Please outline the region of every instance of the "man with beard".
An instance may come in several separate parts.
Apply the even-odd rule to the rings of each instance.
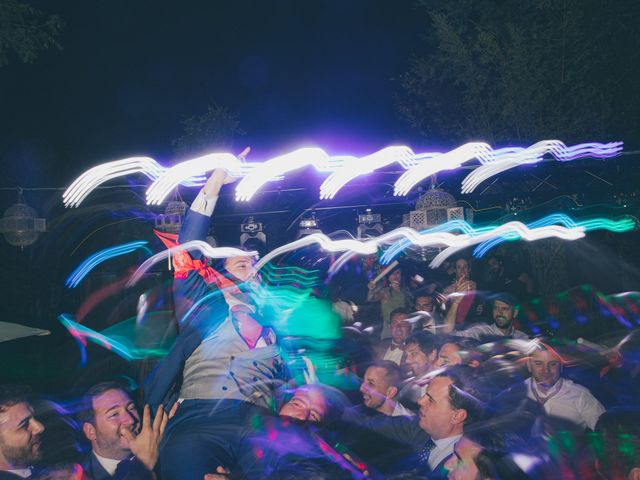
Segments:
[[[31,474],[32,465],[40,459],[41,455],[40,444],[41,446],[40,435],[44,430],[44,426],[35,419],[33,409],[29,402],[29,389],[23,386],[15,385],[1,385],[0,390],[0,479],[29,478]]]
[[[518,300],[510,294],[503,293],[492,296],[493,305],[492,312],[493,324],[478,323],[464,330],[456,331],[452,332],[455,322],[455,310],[459,302],[462,297],[455,297],[448,313],[446,325],[443,329],[443,333],[447,333],[451,332],[455,335],[472,338],[481,341],[486,338],[501,337],[519,339],[529,339],[527,334],[515,328],[514,323],[518,314]]]
[[[92,480],[125,479],[154,479],[153,471],[158,459],[158,448],[168,417],[161,406],[152,421],[149,406],[145,407],[142,422],[129,392],[117,382],[104,382],[91,387],[82,399],[82,409],[79,416],[83,433],[91,444],[91,452],[83,463],[83,468]]]

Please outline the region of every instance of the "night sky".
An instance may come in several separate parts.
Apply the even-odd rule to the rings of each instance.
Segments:
[[[393,78],[402,72],[419,42],[425,14],[413,2],[375,1],[250,1],[131,2],[117,1],[65,1],[33,3],[46,12],[62,15],[66,24],[59,40],[63,50],[45,50],[33,65],[25,65],[15,61],[0,70],[0,115],[3,134],[0,149],[5,169],[1,186],[43,187],[66,186],[82,170],[101,162],[134,155],[147,155],[168,163],[172,162],[171,140],[181,135],[180,119],[204,112],[208,103],[215,102],[235,112],[246,135],[238,141],[238,149],[252,145],[254,159],[314,143],[329,149],[366,152],[395,143],[412,142],[412,134],[394,109],[393,96],[398,87]]]

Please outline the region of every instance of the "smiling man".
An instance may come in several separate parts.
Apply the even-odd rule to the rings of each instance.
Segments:
[[[364,406],[379,413],[391,416],[411,416],[414,414],[401,404],[395,400],[402,378],[401,370],[394,362],[384,360],[375,363],[368,367],[365,373],[360,389],[363,399]]]
[[[569,421],[583,429],[594,430],[599,417],[605,410],[601,403],[594,397],[588,389],[568,379],[561,376],[563,365],[562,357],[554,349],[541,342],[535,344],[527,360],[527,367],[532,376],[524,382],[528,398],[537,402],[542,406],[546,415]]]
[[[145,407],[143,419],[141,420],[130,394],[124,387],[115,382],[104,382],[91,387],[82,399],[82,409],[79,416],[83,432],[91,445],[91,452],[83,463],[83,468],[92,480],[123,479],[154,479],[153,471],[158,459],[158,446],[168,419],[161,407],[152,422],[149,407]]]
[[[29,389],[23,386],[15,385],[0,385],[0,478],[4,479],[19,478],[30,478],[32,466],[41,458],[41,447],[40,435],[44,430],[44,426],[35,419],[33,409],[29,401]]]
[[[481,418],[484,413],[484,404],[480,401],[474,370],[466,366],[455,366],[434,377],[430,382],[423,397],[419,401],[420,410],[418,417],[395,417],[383,416],[367,417],[353,410],[346,411],[343,420],[363,427],[394,441],[405,445],[412,453],[395,467],[394,472],[411,472],[418,475],[425,475],[430,479],[446,478],[445,462],[453,453],[455,444],[463,435],[464,429]]]
[[[530,337],[525,333],[516,329],[514,324],[517,318],[519,312],[517,299],[511,295],[503,293],[492,296],[492,324],[478,323],[464,330],[457,331],[453,331],[455,323],[456,310],[462,297],[453,297],[453,301],[446,318],[446,325],[443,329],[443,333],[447,333],[452,332],[454,335],[471,338],[481,341],[486,338],[497,337],[501,337],[519,339],[527,339]]]
[[[173,287],[174,305],[179,334],[172,348],[150,375],[145,384],[146,400],[154,408],[161,404],[167,408],[180,398],[184,401],[167,427],[166,437],[161,446],[160,466],[162,477],[173,480],[193,480],[215,471],[218,466],[234,471],[243,468],[239,456],[244,440],[243,426],[256,415],[268,414],[274,402],[276,389],[287,379],[274,330],[264,323],[259,306],[253,257],[248,254],[226,259],[222,268],[216,264],[209,266],[208,259],[198,254],[178,248],[173,254],[174,278]],[[223,185],[233,181],[223,169],[215,169],[186,213],[177,242],[182,245],[194,240],[204,240]]]

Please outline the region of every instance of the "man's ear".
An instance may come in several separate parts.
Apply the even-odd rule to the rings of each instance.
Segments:
[[[88,440],[92,441],[96,440],[96,430],[94,426],[90,423],[88,422],[84,422],[82,428],[83,432]]]
[[[396,396],[398,392],[398,388],[394,386],[392,386],[388,388],[386,392],[386,396],[391,399],[392,399]]]
[[[437,358],[438,354],[438,349],[434,349],[428,356],[429,362],[433,364]]]
[[[453,419],[453,423],[458,424],[463,424],[466,420],[468,416],[467,410],[463,409],[456,409],[454,412]]]
[[[526,364],[528,372],[531,373],[532,373],[531,364],[530,366],[531,360],[531,359],[529,356],[526,360]]]

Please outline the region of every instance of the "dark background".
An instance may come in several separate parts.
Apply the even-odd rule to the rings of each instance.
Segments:
[[[150,156],[168,166],[184,158],[174,153],[172,142],[183,135],[183,119],[203,114],[211,104],[220,105],[236,116],[244,135],[235,135],[225,148],[236,153],[251,145],[250,160],[257,161],[303,146],[317,145],[332,153],[366,154],[390,145],[409,144],[416,152],[454,148],[468,140],[484,140],[495,146],[526,145],[545,138],[560,138],[568,143],[625,140],[625,156],[609,161],[583,160],[569,164],[549,163],[506,173],[487,191],[462,196],[457,192],[465,171],[442,174],[436,181],[464,205],[476,209],[477,222],[534,219],[559,210],[576,216],[637,214],[639,93],[637,89],[640,11],[637,2],[541,2],[535,5],[513,1],[290,1],[65,1],[28,3],[48,15],[59,15],[64,22],[55,47],[42,50],[31,64],[13,56],[0,70],[0,155],[2,159],[0,210],[16,203],[16,187],[23,187],[25,201],[47,219],[48,231],[34,245],[21,250],[0,240],[2,319],[53,330],[49,337],[13,341],[0,346],[4,377],[31,381],[53,391],[77,380],[77,347],[55,319],[62,312],[74,313],[95,290],[116,280],[142,257],[131,255],[105,265],[77,290],[66,289],[64,279],[85,257],[102,248],[144,238],[155,252],[162,248],[151,233],[154,217],[165,209],[144,205],[145,177],[121,179],[92,194],[79,209],[64,210],[60,193],[84,170],[102,162],[137,155]],[[295,238],[299,217],[314,208],[325,233],[343,228],[355,232],[357,214],[370,205],[384,216],[386,229],[396,228],[430,184],[426,181],[406,198],[392,197],[392,185],[399,174],[390,169],[352,183],[332,201],[319,202],[317,191],[323,177],[308,168],[256,196],[249,204],[236,204],[228,193],[222,197],[213,225],[222,244],[238,244],[239,223],[250,213],[265,224],[270,248]],[[607,293],[638,289],[636,232],[622,235],[595,234],[575,246],[561,261],[567,273],[564,288],[589,282]],[[136,292],[121,292],[101,307],[89,324],[97,330],[135,314]],[[104,363],[117,372],[127,364],[108,354]],[[180,193],[188,202],[196,192],[182,188]],[[98,364],[105,352],[89,347]]]

